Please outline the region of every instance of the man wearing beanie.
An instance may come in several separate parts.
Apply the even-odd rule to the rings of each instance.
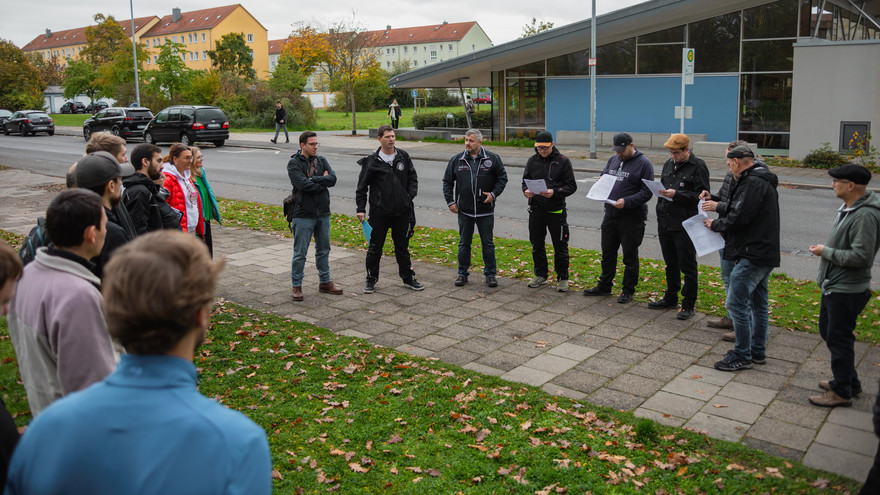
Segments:
[[[658,225],[658,236],[662,254],[666,267],[666,292],[661,300],[649,303],[648,308],[661,310],[678,307],[678,293],[681,288],[682,302],[677,318],[681,320],[690,319],[694,314],[694,309],[697,297],[698,271],[695,249],[681,222],[699,213],[697,207],[701,191],[709,189],[709,174],[705,162],[695,156],[689,149],[689,137],[683,134],[672,134],[663,146],[668,149],[671,156],[662,167],[661,181],[663,188],[659,192],[664,198],[658,199],[656,209]],[[684,287],[681,281],[682,274],[684,278]]]
[[[615,176],[616,180],[608,199],[615,201],[613,204],[605,203],[605,213],[601,228],[602,268],[601,275],[596,286],[583,290],[586,296],[610,295],[616,270],[618,249],[622,247],[624,268],[621,293],[617,302],[623,304],[632,302],[639,276],[639,257],[638,250],[643,240],[648,210],[647,203],[653,195],[642,180],[654,181],[654,172],[653,165],[643,153],[635,148],[632,137],[626,133],[619,133],[614,136],[612,150],[616,153],[608,161],[602,173]]]
[[[773,268],[780,266],[780,225],[777,187],[778,179],[768,168],[754,164],[754,152],[746,146],[737,146],[727,153],[727,162],[734,179],[730,192],[728,213],[716,219],[704,219],[704,225],[712,230],[723,234],[725,239],[724,258],[734,264],[729,276],[726,299],[726,308],[734,326],[735,338],[734,348],[726,353],[721,361],[716,362],[714,366],[718,370],[731,372],[752,368],[753,364],[765,365],[769,323],[768,300],[768,280]]]
[[[549,274],[545,243],[545,234],[549,231],[554,250],[554,267],[557,277],[557,292],[567,292],[569,282],[569,257],[568,244],[569,232],[565,198],[575,192],[577,188],[571,162],[556,149],[552,134],[546,131],[541,131],[536,136],[535,148],[537,153],[530,157],[525,167],[522,184],[524,195],[529,201],[529,239],[531,243],[535,277],[528,285],[533,289],[546,283]],[[528,189],[525,179],[544,179],[547,190],[537,194]]]
[[[101,196],[107,217],[107,234],[104,246],[99,256],[92,260],[95,264],[94,272],[97,277],[102,277],[104,265],[108,262],[113,251],[136,237],[137,232],[126,208],[121,202],[122,198],[122,179],[136,173],[134,168],[129,162],[119,163],[116,157],[105,151],[99,151],[88,154],[77,162],[75,173],[77,187],[90,190]]]
[[[831,354],[831,369],[834,379],[827,381],[820,381],[818,385],[825,393],[808,398],[813,404],[826,407],[851,406],[852,397],[861,393],[862,387],[855,368],[854,353],[854,332],[858,317],[871,297],[870,287],[872,266],[880,244],[880,196],[865,188],[871,178],[871,172],[865,167],[853,164],[847,164],[829,171],[834,192],[844,203],[839,209],[826,244],[810,245],[809,252],[821,258],[817,281],[822,291],[819,318],[819,331]]]

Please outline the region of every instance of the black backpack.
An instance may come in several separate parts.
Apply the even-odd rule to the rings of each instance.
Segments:
[[[50,240],[46,228],[46,219],[40,216],[37,220],[37,225],[32,228],[26,237],[19,251],[19,255],[22,261],[23,266],[34,260],[38,248],[44,246],[48,246]]]

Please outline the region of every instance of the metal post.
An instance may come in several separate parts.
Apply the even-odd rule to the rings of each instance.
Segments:
[[[596,159],[596,69],[596,65],[590,65],[590,86],[591,90],[590,109],[590,159]],[[596,0],[592,0],[591,36],[591,45],[590,54],[591,58],[597,58],[596,47]]]
[[[135,29],[133,9],[133,0],[130,0],[131,16],[132,35],[133,57],[134,70],[135,92],[136,101],[138,106],[140,106],[139,88],[138,65],[136,46],[135,35]]]
[[[467,111],[467,107],[462,84],[462,80],[470,78],[468,77],[464,77],[448,81],[451,83],[457,81],[459,86],[460,94],[465,112],[466,119],[468,128],[469,129],[473,128],[470,116]]]
[[[685,90],[686,84],[685,79],[686,77],[683,69],[682,73],[681,88],[681,104],[680,133],[684,135],[684,127],[686,114],[685,101]]]

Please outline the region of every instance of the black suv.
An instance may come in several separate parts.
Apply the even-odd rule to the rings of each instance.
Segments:
[[[99,102],[91,103],[85,107],[86,112],[94,114],[101,110],[105,109],[110,106],[105,102],[97,101]]]
[[[142,137],[146,126],[154,116],[149,109],[144,107],[108,107],[87,120],[83,124],[83,137],[87,142],[93,133],[106,131],[125,139]]]
[[[154,144],[160,142],[179,142],[187,146],[191,145],[197,142],[210,142],[219,147],[223,145],[229,136],[229,124],[224,112],[216,106],[200,105],[177,105],[162,109],[148,124],[144,132],[144,138],[145,142]]]
[[[70,101],[63,104],[60,110],[61,113],[64,114],[85,113],[86,109],[85,105],[79,102],[70,102]]]

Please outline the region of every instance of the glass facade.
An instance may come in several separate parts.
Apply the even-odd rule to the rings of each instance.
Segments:
[[[787,149],[789,142],[793,71],[793,45],[798,38],[815,37],[832,41],[869,39],[880,39],[880,30],[858,13],[824,0],[779,0],[765,4],[597,46],[597,76],[620,76],[677,74],[681,73],[682,47],[693,47],[696,53],[695,72],[699,74],[739,74],[738,138],[758,143],[759,148]],[[513,68],[492,73],[493,100],[507,105],[493,105],[493,133],[499,138],[529,137],[545,127],[545,77],[584,77],[589,75],[589,50],[585,49]]]

